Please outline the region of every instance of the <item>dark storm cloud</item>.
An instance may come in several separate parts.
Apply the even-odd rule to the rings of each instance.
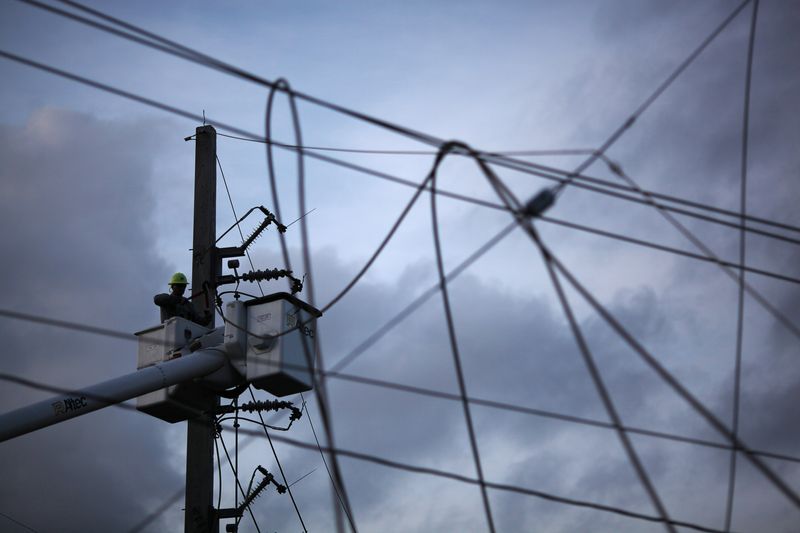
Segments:
[[[0,131],[0,181],[2,188],[0,215],[3,254],[2,279],[3,307],[133,332],[153,322],[155,315],[146,296],[167,267],[153,254],[149,213],[152,208],[150,152],[157,148],[158,123],[102,121],[84,114],[45,108],[34,113],[23,126],[4,125]],[[0,459],[4,480],[0,493],[2,511],[41,531],[114,531],[129,526],[182,480],[169,463],[171,453],[164,424],[140,414],[113,408],[3,443]],[[135,370],[135,344],[4,319],[0,325],[4,341],[2,371],[65,388],[87,385]],[[0,388],[4,410],[49,397],[51,393],[33,391],[4,382]],[[13,527],[4,521],[2,529]]]

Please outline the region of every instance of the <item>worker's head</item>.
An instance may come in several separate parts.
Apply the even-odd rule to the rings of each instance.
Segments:
[[[176,273],[172,275],[168,284],[171,289],[173,294],[183,295],[184,292],[188,283],[186,275],[180,272],[176,272]]]

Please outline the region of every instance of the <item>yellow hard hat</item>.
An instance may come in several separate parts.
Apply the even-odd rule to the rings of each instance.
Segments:
[[[170,279],[168,285],[188,285],[188,280],[185,274],[179,272],[175,272]]]

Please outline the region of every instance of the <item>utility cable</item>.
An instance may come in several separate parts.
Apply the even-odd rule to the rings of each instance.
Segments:
[[[267,100],[265,114],[265,138],[271,139],[272,112],[275,93],[280,88],[285,88],[288,95],[296,146],[303,146],[299,117],[294,94],[289,87],[288,81],[281,79],[270,89]],[[323,375],[318,381],[312,372],[312,382],[317,398],[327,440],[331,447],[335,447],[333,425],[328,411],[329,401]],[[308,244],[307,225],[305,219],[301,217],[300,221],[304,268],[308,276],[307,291],[309,304],[314,307],[313,274],[311,268]],[[353,513],[337,458],[331,455],[332,468],[341,492],[341,496],[353,533],[357,533]],[[268,177],[277,215],[280,205],[278,195],[276,176],[273,163],[271,145],[265,144],[267,159]],[[299,213],[305,213],[305,183],[304,160],[302,151],[298,151],[297,156]],[[308,368],[314,368],[314,358],[309,350],[306,337],[301,335],[301,341]],[[316,359],[320,368],[324,369],[324,364],[321,347],[319,345],[319,331],[313,340]],[[333,506],[336,518],[337,532],[342,533],[344,528],[340,507],[333,501]],[[286,267],[291,269],[287,245],[281,233],[280,244]]]
[[[256,411],[263,427],[265,436],[266,436],[271,449],[285,486],[286,486],[292,503],[304,532],[308,532],[295,499],[291,490],[291,486],[288,482],[269,433],[267,429],[267,426],[260,411]],[[256,399],[251,386],[247,387],[253,402],[256,403]]]
[[[402,150],[380,149],[364,149],[337,147],[309,146],[310,145],[299,146],[274,140],[239,136],[224,134],[218,134],[219,136],[242,141],[265,144],[271,144],[285,149],[294,150],[328,151],[332,152],[383,155],[409,155],[434,156],[438,154],[438,150]],[[540,150],[530,150],[492,151],[491,155],[506,156],[561,156],[588,155],[594,152],[594,149],[542,149]]]
[[[528,219],[523,217],[531,214],[531,202],[525,208],[524,212],[513,207],[519,203],[484,161],[476,157],[476,161],[501,200],[509,210],[515,213],[515,219],[545,256],[549,257],[551,262],[601,317],[635,352],[654,371],[680,396],[715,429],[720,433],[736,448],[741,450],[752,464],[780,491],[796,506],[800,508],[800,497],[735,435],[707,408],[695,397],[644,348],[594,297],[571,273],[544,244]],[[631,179],[630,183],[635,186]]]
[[[185,488],[182,487],[178,489],[157,508],[142,520],[135,525],[132,529],[128,530],[128,533],[139,533],[166,511],[173,505],[177,504],[185,494]],[[248,439],[244,440],[240,447],[243,449],[255,442],[258,435],[248,434]],[[221,466],[217,442],[215,438],[215,448],[217,456],[218,468]],[[220,479],[220,489],[219,493],[221,499],[222,491],[222,483]],[[217,510],[219,510],[222,499],[218,500]]]
[[[640,189],[640,193],[647,202],[658,210],[663,217],[697,248],[705,255],[713,260],[727,276],[739,285],[770,314],[790,331],[800,341],[800,328],[758,291],[748,283],[733,270],[724,264],[710,248],[677,219],[653,201],[647,193]],[[638,189],[638,184],[624,172],[619,164],[604,158],[612,171],[633,187]]]
[[[550,276],[565,315],[570,325],[572,332],[596,389],[610,418],[628,458],[629,462],[634,469],[640,482],[669,532],[676,533],[668,513],[662,502],[633,445],[623,428],[621,419],[599,371],[589,348],[578,325],[560,282],[553,268],[550,257],[544,248],[540,248],[544,262]],[[509,209],[516,213],[523,213],[524,209],[522,205],[508,188],[499,179],[491,170],[485,162],[476,158],[477,163],[496,192]],[[539,237],[532,225],[528,223],[526,229],[532,236]],[[517,215],[517,222],[522,223],[521,215]]]
[[[233,473],[236,486],[242,494],[242,497],[246,499],[247,497],[239,481],[238,471],[236,469],[230,457],[224,438],[219,430],[218,435],[220,443],[221,443],[229,465]],[[252,519],[257,532],[260,533],[260,529],[254,514],[249,504],[246,507]],[[238,494],[235,489],[233,493]],[[237,519],[237,524],[238,526],[239,519]]]
[[[440,284],[436,283],[420,295],[377,330],[332,366],[330,372],[336,372],[348,366],[360,355],[373,345],[403,320],[409,316],[434,295],[438,293]],[[476,251],[449,272],[445,277],[445,282],[449,283],[455,279],[475,262],[505,238],[517,225],[513,221],[494,236]],[[328,308],[333,304],[329,304],[324,307]]]
[[[343,499],[339,491],[338,485],[333,476],[327,462],[321,445],[318,438],[309,412],[307,406],[307,404],[301,391],[301,399],[303,403],[303,409],[304,409],[316,443],[316,449],[318,450],[329,477],[334,491],[345,514],[347,514],[348,518],[351,522],[351,527],[353,527],[352,520],[349,515]]]
[[[546,500],[566,505],[591,509],[611,513],[636,519],[656,523],[664,523],[664,518],[631,511],[617,507],[560,496],[548,492],[517,486],[486,481],[486,486],[495,490],[514,493]],[[408,472],[433,476],[466,484],[479,485],[478,479],[455,473],[442,470],[399,462],[373,455],[340,448],[333,449],[320,446],[319,449],[325,452]],[[674,526],[683,527],[709,533],[723,533],[722,530],[708,527],[699,524],[672,519],[670,523]],[[308,443],[283,436],[275,435],[275,440],[303,449],[318,450],[317,444]],[[255,433],[253,430],[246,431]]]
[[[684,61],[651,93],[627,119],[608,138],[594,153],[576,168],[568,179],[554,188],[554,192],[556,196],[574,179],[574,175],[580,174],[606,153],[606,152],[667,89],[694,61],[738,15],[751,0],[744,0]]]
[[[270,81],[181,44],[72,0],[58,0],[58,1],[122,28],[127,31],[121,31],[93,20],[32,0],[18,0],[75,21],[175,56],[275,90],[280,90],[288,95],[325,108],[438,148],[443,145],[444,141],[433,136],[346,108],[338,105],[291,89],[288,85]],[[717,27],[667,79],[654,91],[610,138],[570,175],[579,174],[607,150],[633,123],[679,76],[723,30],[738,14],[750,0],[746,0]]]
[[[292,90],[280,80],[271,82],[170,40],[71,0],[57,0],[63,3],[151,39],[156,42],[148,41],[79,16],[33,0],[18,0],[34,6],[111,33],[180,57],[233,75],[288,94],[293,98],[297,97],[369,123],[380,126],[436,147],[440,146],[444,141],[431,136],[344,108]],[[631,120],[645,111],[722,31],[750,0],[745,0],[667,79],[634,113],[609,141],[614,140],[632,124]],[[506,166],[532,165],[528,162],[505,158],[498,158],[499,154],[478,152],[478,156],[489,158],[496,164]],[[554,189],[560,190],[565,184],[579,177],[580,171],[574,171],[566,174],[567,178]],[[593,151],[590,158],[592,162],[604,154],[606,147]],[[252,134],[244,134],[252,138]],[[239,134],[243,131],[236,129]],[[610,145],[608,141],[604,144]]]
[[[669,515],[634,447],[623,427],[621,419],[594,360],[593,356],[586,342],[556,273],[553,268],[549,257],[542,250],[543,259],[558,297],[571,328],[575,339],[594,384],[614,427],[628,458],[659,516],[663,518],[666,529],[672,533],[676,532]]]
[[[216,159],[223,181],[226,192],[232,212],[234,218],[237,222],[236,227],[240,235],[241,241],[244,244],[246,240],[241,229],[241,225],[238,221],[238,218],[224,172],[219,156],[215,155]],[[248,250],[244,249],[245,253],[252,270],[256,270]],[[265,295],[261,285],[261,281],[257,280],[257,284],[262,297]]]
[[[759,0],[754,0],[752,12],[747,52],[747,67],[745,77],[743,112],[742,141],[740,171],[740,212],[742,228],[740,232],[739,255],[739,263],[744,264],[746,257],[746,233],[744,229],[746,223],[744,219],[747,211],[747,177],[749,130],[749,119],[753,58]],[[740,400],[741,388],[741,369],[744,327],[744,314],[745,272],[741,267],[738,272],[739,276],[736,343],[735,354],[734,383],[731,432],[737,438],[739,434]],[[737,454],[734,449],[730,455],[728,483],[724,529],[728,532],[731,527],[736,483],[737,461]]]
[[[638,198],[614,193],[614,191],[635,192],[635,190],[621,183],[577,173],[573,178],[577,181],[572,185],[594,192],[637,203],[643,203]],[[571,173],[569,171],[550,166],[520,161],[503,161],[495,162],[500,166],[542,178],[563,183]],[[672,195],[647,190],[655,199],[727,216],[740,220],[741,216],[738,212]],[[327,157],[309,152],[304,155],[339,166],[406,185],[415,186],[411,181],[382,173],[345,161]],[[800,233],[800,227],[752,215],[746,214],[744,219],[748,222],[761,224],[788,231]],[[269,140],[259,137],[240,137],[218,133],[219,136],[244,140],[263,144],[270,143],[288,150],[300,150],[298,146]],[[724,221],[711,217],[701,219],[714,223],[726,225],[741,230],[743,224]],[[779,239],[786,236],[748,227],[745,231],[756,232],[765,236]],[[698,218],[694,212],[681,209],[680,213]],[[305,150],[335,150],[319,147],[304,147]],[[450,195],[453,194],[439,189],[439,194]],[[432,151],[420,151],[419,153],[436,154]],[[584,186],[583,182],[601,187]],[[470,201],[470,198],[459,198],[456,194],[455,198]],[[798,240],[788,240],[796,244],[800,244]],[[673,206],[665,205],[666,209],[673,209]],[[551,152],[570,152],[570,150],[556,151]]]
[[[479,482],[486,520],[490,532],[494,533],[495,528],[486,486],[470,408],[467,399],[467,392],[449,298],[443,262],[439,231],[435,191],[436,187],[437,171],[441,162],[458,143],[447,143],[442,148],[429,175],[432,193],[430,197],[431,201],[431,220],[439,282],[439,287],[443,303],[449,340],[465,418],[473,459]]]
[[[592,427],[615,430],[614,424],[608,422],[580,417],[572,415],[470,396],[466,399],[472,404],[503,411],[556,420]],[[461,402],[460,395],[442,391],[355,375],[328,371],[326,377],[386,389],[392,389],[416,395]],[[633,426],[621,426],[624,431],[644,436],[721,450],[732,450],[735,448],[729,444],[646,429]],[[800,457],[774,453],[767,451],[753,449],[753,453],[762,457],[796,463],[800,463]]]
[[[202,116],[126,91],[41,63],[1,50],[0,57],[61,77],[173,114],[195,121],[204,121]],[[398,183],[415,186],[412,182],[358,165],[319,154],[308,152],[306,156],[369,175]],[[574,181],[571,185],[602,194],[638,203],[645,203],[642,199]],[[740,229],[743,225],[724,221],[689,211],[669,206],[661,206],[665,209],[688,216]],[[524,169],[517,166],[509,166],[509,162],[495,162],[510,168],[562,183],[567,179],[537,171]],[[799,240],[747,226],[746,231],[800,245]],[[491,203],[440,190],[443,195],[490,207]],[[245,135],[254,136],[256,135],[219,121],[213,121],[216,127]],[[800,228],[764,219],[756,219],[761,223],[773,225],[798,232]],[[712,206],[706,206],[710,209],[720,211]],[[754,216],[747,220],[756,220]],[[655,197],[657,193],[650,193]],[[662,197],[667,195],[657,195]]]
[[[556,268],[581,295],[584,299],[600,316],[634,351],[663,380],[735,448],[741,451],[750,462],[781,492],[796,506],[800,508],[800,497],[758,457],[740,439],[733,435],[727,427],[667,370],[627,331],[606,308],[596,300],[593,296],[552,253],[541,241],[535,241],[537,245],[544,248]]]

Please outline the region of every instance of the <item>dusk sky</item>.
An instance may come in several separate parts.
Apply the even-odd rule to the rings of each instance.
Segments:
[[[570,173],[607,140],[742,3],[680,0],[366,2],[133,2],[92,0],[88,5],[272,81],[282,78],[299,92],[445,140],[459,140],[482,152],[582,150],[581,154],[509,155]],[[584,174],[625,186],[610,161],[644,189],[718,210],[663,202],[707,219],[672,212],[672,216],[720,260],[738,265],[745,93],[751,20],[755,14],[746,170],[747,284],[742,325],[739,436],[795,494],[800,493],[800,156],[800,0],[764,0],[746,5]],[[200,123],[0,58],[0,248],[0,308],[132,333],[159,323],[152,296],[165,291],[172,272],[191,272],[194,142],[186,140]],[[714,263],[663,249],[706,255],[651,206],[568,185],[536,226],[542,241],[576,278],[692,395],[729,428],[733,423],[739,284]],[[170,424],[130,409],[108,408],[0,444],[0,531],[129,531],[183,490],[187,424]],[[472,398],[606,423],[610,421],[539,251],[529,236],[517,227],[448,286],[467,394]],[[440,292],[343,367],[336,364],[438,280],[429,193],[425,191],[365,277],[317,322],[325,369],[453,394],[460,393]],[[630,440],[671,520],[724,532],[731,454],[725,439],[640,358],[562,276],[566,296],[624,426],[722,445],[702,445],[629,432]],[[0,49],[205,117],[223,135],[227,124],[263,137],[268,88],[121,39],[15,0],[0,1]],[[470,404],[485,481],[658,518],[615,430],[488,406]],[[293,271],[313,281],[314,303],[322,308],[361,270],[415,192],[410,187],[305,156],[311,271],[304,270],[299,222],[286,232]],[[462,403],[332,378],[326,381],[337,448],[477,479]],[[359,532],[489,531],[479,486],[340,456],[340,467]],[[0,372],[65,389],[79,388],[135,371],[137,343],[0,317]],[[419,184],[433,165],[435,148],[300,99],[297,104],[306,147],[428,152],[415,155],[312,151]],[[665,524],[490,487],[487,495],[497,532],[657,532]],[[794,532],[800,523],[800,508],[739,454],[730,532]],[[439,195],[437,205],[444,269],[450,271],[514,220],[510,212]],[[308,531],[335,531],[330,480],[318,451],[275,442],[284,471],[291,487]],[[218,155],[238,215],[259,204],[273,210],[264,144],[219,136]],[[495,205],[501,202],[474,160],[452,154],[440,166],[436,187]],[[251,505],[261,531],[303,531],[290,499],[271,490]],[[297,154],[275,148],[282,223],[299,218]],[[556,182],[495,164],[491,167],[522,203]],[[239,478],[246,483],[257,464],[278,472],[266,439],[242,436]],[[53,394],[0,380],[0,413],[49,397]],[[249,250],[256,269],[285,268],[274,228]],[[295,144],[288,98],[276,95],[271,135],[276,142]],[[183,529],[183,495],[154,516],[144,532]],[[218,171],[217,234],[235,221]],[[233,475],[223,455],[222,506],[233,505]],[[313,445],[308,415],[284,436]],[[308,411],[320,438],[324,437],[316,395],[306,393]],[[568,227],[563,223],[637,239],[639,245]],[[265,293],[287,290],[283,281],[261,284]],[[79,13],[58,0],[41,0],[49,5]],[[257,531],[248,514],[239,531]],[[232,451],[233,431],[228,425],[222,435]],[[222,243],[239,244],[233,232]]]

